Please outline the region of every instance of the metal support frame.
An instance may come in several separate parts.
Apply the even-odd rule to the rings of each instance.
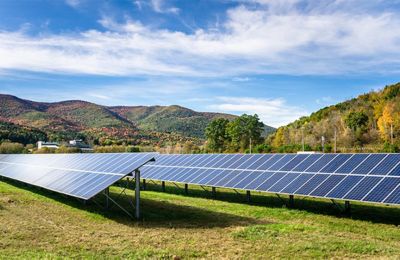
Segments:
[[[106,209],[110,209],[114,206],[116,206],[126,213],[127,215],[133,219],[140,219],[141,212],[140,209],[140,172],[141,171],[137,170],[134,173],[134,178],[128,178],[124,185],[118,185],[122,190],[115,199],[111,198],[109,190],[109,187],[104,190],[101,194],[105,196],[106,199],[104,208]],[[117,200],[124,195],[129,198],[129,202],[134,209],[135,207],[135,214],[133,214],[128,210],[118,203]],[[130,185],[131,181],[130,179],[132,179],[132,183],[134,180],[135,190],[135,203],[133,203],[133,201],[130,197],[126,192]],[[95,199],[92,199],[93,202],[101,206],[102,203],[98,203]]]
[[[351,206],[350,201],[345,201],[344,212],[344,213],[349,214],[351,213]]]
[[[162,184],[162,191],[165,192],[166,191],[165,186],[165,181],[162,181],[161,186]]]
[[[135,215],[136,219],[140,219],[140,172],[137,168],[135,171],[135,196],[136,206]]]
[[[212,195],[213,199],[216,199],[217,195],[216,194],[216,187],[212,187]]]
[[[185,194],[188,195],[188,184],[185,184],[184,188],[185,190]]]
[[[289,195],[289,207],[293,208],[294,206],[294,195]]]
[[[287,206],[287,204],[286,203],[278,193],[274,194],[278,197],[281,202]]]
[[[209,191],[205,188],[203,187],[205,186],[200,185],[200,186],[204,191],[208,192]]]
[[[146,179],[143,179],[142,189],[145,190],[146,190]]]
[[[107,196],[105,196],[106,200],[106,206],[105,206],[107,210],[109,207],[109,187],[108,187],[104,190],[104,194]]]
[[[240,195],[240,192],[239,192],[235,189],[232,190],[237,194]]]
[[[250,191],[246,191],[246,199],[249,204],[251,201],[251,192]]]

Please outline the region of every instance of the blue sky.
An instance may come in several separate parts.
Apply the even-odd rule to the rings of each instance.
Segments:
[[[400,1],[396,0],[225,0],[29,0],[1,0],[0,5],[0,92],[38,101],[57,101],[69,99],[80,99],[107,105],[166,105],[177,104],[201,111],[259,114],[264,123],[274,126],[283,125],[323,107],[399,81],[400,69]]]

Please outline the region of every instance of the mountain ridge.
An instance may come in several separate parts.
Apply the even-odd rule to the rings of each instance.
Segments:
[[[49,133],[53,136],[61,135],[64,136],[73,136],[74,134],[94,135],[96,139],[119,138],[124,139],[143,139],[142,141],[158,139],[162,136],[167,141],[169,135],[173,136],[170,140],[179,140],[183,141],[193,139],[204,140],[204,130],[210,121],[217,118],[225,118],[232,120],[238,116],[223,113],[203,112],[199,112],[178,105],[162,106],[158,105],[152,106],[105,106],[82,100],[70,100],[55,102],[41,102],[33,101],[6,94],[0,94],[0,121],[11,123],[16,125],[27,126]],[[266,126],[269,132],[273,129]]]

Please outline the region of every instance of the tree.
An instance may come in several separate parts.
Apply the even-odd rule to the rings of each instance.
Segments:
[[[346,118],[345,121],[348,127],[352,130],[355,137],[355,144],[358,145],[363,145],[363,134],[368,131],[367,126],[369,119],[367,115],[363,112],[362,111],[358,112],[350,112]]]
[[[390,141],[391,137],[391,129],[393,126],[394,121],[393,116],[394,112],[394,108],[393,104],[387,104],[384,108],[382,114],[382,115],[378,120],[378,127],[381,138],[385,141]]]
[[[368,122],[368,117],[365,113],[361,111],[362,112],[350,112],[345,121],[348,127],[354,131],[355,131],[359,128],[362,128],[366,126]]]
[[[256,114],[252,116],[245,114],[228,123],[227,132],[229,137],[231,141],[230,145],[230,149],[234,151],[239,151],[237,150],[243,151],[250,147],[250,141],[252,145],[256,145],[261,143],[262,139],[261,135],[265,125],[261,122]]]
[[[207,144],[208,148],[213,152],[222,152],[225,150],[225,146],[228,138],[227,133],[227,126],[229,122],[229,120],[223,118],[219,118],[210,122],[205,131],[208,143]]]

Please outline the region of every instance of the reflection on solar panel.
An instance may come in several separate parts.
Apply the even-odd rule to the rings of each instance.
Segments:
[[[155,163],[145,165],[142,169],[142,178],[147,179],[208,186],[268,192],[283,194],[350,200],[391,204],[400,204],[400,154],[264,154],[243,155],[237,154],[204,154],[202,155],[159,155]]]
[[[116,182],[134,171],[157,156],[153,153],[123,153],[119,154],[54,154],[32,155],[0,155],[0,176],[6,177],[36,186],[86,200],[90,199]]]

